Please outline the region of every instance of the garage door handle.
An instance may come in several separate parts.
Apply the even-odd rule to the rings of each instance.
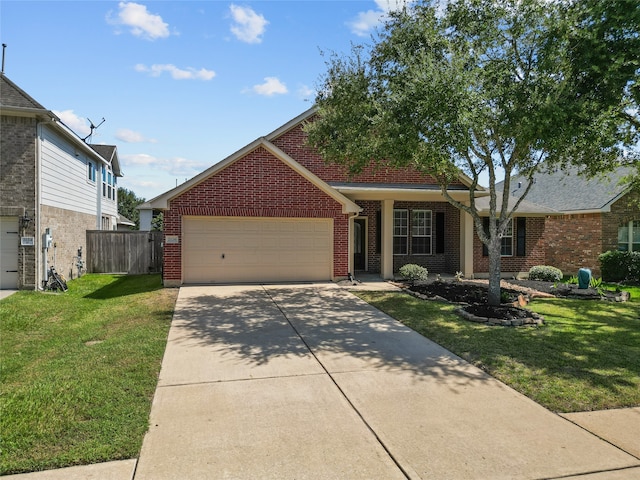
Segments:
[[[19,271],[17,270],[7,270],[4,272],[9,273],[16,273]]]
[[[221,256],[222,260],[223,259],[225,258],[225,254],[223,253]]]

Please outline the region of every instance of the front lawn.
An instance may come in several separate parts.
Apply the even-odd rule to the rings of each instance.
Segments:
[[[541,327],[491,327],[466,321],[454,313],[454,305],[422,300],[403,293],[377,292],[354,292],[366,301],[430,339],[436,342],[552,411],[561,412],[587,411],[625,407],[640,406],[640,304],[636,295],[633,302],[623,303],[563,299],[535,300],[529,307],[544,316],[547,323]]]
[[[177,294],[177,289],[163,289],[159,275],[131,276],[109,275],[86,275],[69,283],[69,290],[64,293],[20,291],[0,302],[0,380],[2,384],[0,399],[0,475],[137,457],[148,425],[148,418]]]

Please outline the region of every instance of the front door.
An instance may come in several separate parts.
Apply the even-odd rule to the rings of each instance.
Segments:
[[[362,218],[354,219],[354,233],[353,238],[354,242],[353,246],[354,256],[354,270],[365,270],[366,266],[366,220]]]

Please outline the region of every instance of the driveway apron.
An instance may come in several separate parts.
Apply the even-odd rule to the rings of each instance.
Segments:
[[[180,291],[146,435],[134,479],[207,479],[222,478],[271,479],[395,479],[533,479],[608,472],[639,474],[640,460],[545,409],[333,284],[302,285],[183,287]]]

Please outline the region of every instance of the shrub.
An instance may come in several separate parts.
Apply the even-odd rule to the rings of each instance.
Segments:
[[[640,252],[613,251],[609,251],[600,255],[599,259],[601,266],[602,276],[605,281],[614,282],[628,281],[640,283]]]
[[[399,270],[399,274],[405,279],[409,281],[413,284],[417,281],[424,280],[428,279],[428,271],[426,268],[416,264],[404,264]]]
[[[529,279],[531,280],[553,282],[557,282],[561,281],[563,276],[561,270],[552,266],[548,266],[540,265],[532,267],[529,271]]]

